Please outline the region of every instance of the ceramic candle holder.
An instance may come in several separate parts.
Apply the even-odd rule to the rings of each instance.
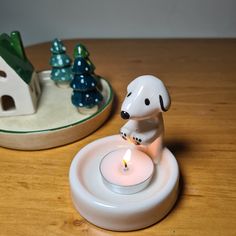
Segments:
[[[109,230],[122,231],[128,231],[140,229],[151,225],[162,219],[172,208],[177,198],[179,185],[179,172],[178,165],[174,156],[167,148],[163,148],[162,140],[164,127],[161,113],[168,110],[170,103],[170,97],[163,83],[157,78],[153,76],[141,76],[134,80],[128,87],[128,92],[121,109],[121,117],[129,121],[121,128],[121,135],[109,136],[95,141],[89,144],[79,151],[73,160],[70,169],[69,176],[72,198],[74,204],[79,213],[90,222],[98,226]]]

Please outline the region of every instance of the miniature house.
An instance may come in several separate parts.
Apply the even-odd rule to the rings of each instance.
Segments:
[[[37,105],[41,92],[40,86],[37,74],[34,69],[34,68],[27,58],[25,54],[23,46],[19,32],[13,32],[9,35],[5,34],[0,35],[0,116],[8,116],[25,115],[35,113],[37,109]]]

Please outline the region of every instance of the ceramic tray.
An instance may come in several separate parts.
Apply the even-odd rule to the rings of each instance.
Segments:
[[[72,90],[71,88],[58,88],[50,78],[50,71],[44,71],[39,73],[39,77],[42,89],[42,92],[37,112],[34,114],[25,116],[5,117],[0,117],[0,146],[16,149],[29,150],[37,150],[50,148],[70,143],[80,139],[97,129],[107,118],[111,110],[113,95],[111,87],[105,79],[101,79],[101,91],[104,97],[104,101],[100,106],[98,111],[92,115],[84,115],[80,114],[70,101]]]

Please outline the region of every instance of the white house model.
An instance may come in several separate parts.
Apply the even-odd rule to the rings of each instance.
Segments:
[[[34,69],[34,68],[27,58],[24,49],[19,32],[13,32],[9,35],[5,34],[0,35],[0,116],[8,116],[25,115],[35,113],[37,109],[37,105],[41,92],[40,86],[37,74]]]

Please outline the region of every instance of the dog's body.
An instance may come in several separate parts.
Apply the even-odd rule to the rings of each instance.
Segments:
[[[122,118],[129,119],[127,123],[122,127],[120,131],[123,138],[132,142],[137,145],[141,145],[139,148],[148,153],[153,159],[153,161],[157,163],[158,156],[160,156],[160,152],[162,149],[162,138],[164,130],[163,120],[161,111],[167,111],[170,105],[170,98],[168,93],[162,81],[155,77],[150,75],[141,76],[132,81],[128,86],[128,94],[124,101],[122,105],[121,114]]]
[[[139,144],[146,145],[152,143],[153,141],[163,133],[163,122],[162,115],[161,113],[156,116],[157,117],[152,117],[147,120],[129,120],[121,129],[121,134],[124,139],[127,139],[137,145],[141,145]]]

